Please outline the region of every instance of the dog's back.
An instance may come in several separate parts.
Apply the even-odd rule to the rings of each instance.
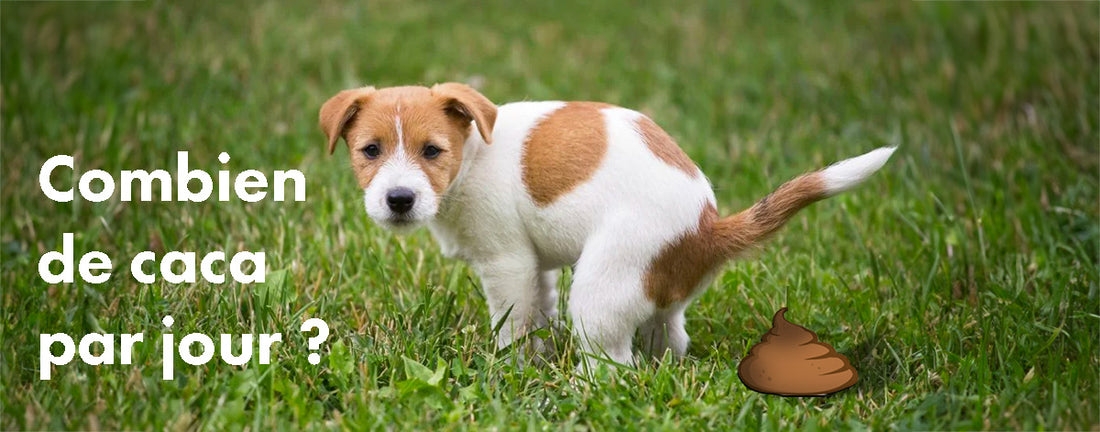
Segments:
[[[555,268],[576,263],[587,244],[605,236],[635,243],[633,248],[640,256],[655,253],[654,249],[696,226],[702,209],[714,205],[714,196],[705,177],[667,135],[649,119],[638,112],[609,105],[585,102],[523,102],[499,106],[497,126],[494,131],[493,144],[480,150],[473,165],[479,174],[473,184],[492,184],[496,188],[507,189],[511,202],[508,210],[524,228],[542,268]],[[679,164],[674,165],[654,152],[657,147]],[[501,212],[500,206],[491,211]]]

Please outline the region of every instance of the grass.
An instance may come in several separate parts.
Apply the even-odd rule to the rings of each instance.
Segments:
[[[3,3],[0,16],[2,95],[2,320],[0,429],[147,429],[154,430],[441,429],[1096,429],[1100,423],[1100,197],[1100,23],[1099,3],[874,2],[854,4],[783,1],[752,4],[673,2],[641,8],[621,2],[427,3],[378,1],[349,5],[204,2]],[[399,238],[368,223],[344,153],[328,158],[315,119],[320,103],[342,88],[450,81],[472,82],[494,101],[576,99],[604,101],[643,110],[669,131],[713,181],[723,213],[739,210],[796,174],[884,145],[901,146],[891,163],[864,187],[806,209],[757,257],[731,264],[688,314],[690,357],[585,379],[572,373],[573,354],[545,367],[519,369],[495,348],[477,279],[465,265],[441,257],[426,231]],[[38,167],[53,154],[73,154],[80,170],[174,169],[177,150],[189,150],[193,167],[215,172],[219,151],[231,153],[230,171],[301,169],[308,179],[306,203],[125,203],[121,201],[53,203],[37,187]],[[850,359],[862,376],[856,387],[828,398],[782,398],[749,392],[736,377],[737,362],[768,328],[770,315],[786,304],[789,318],[812,329]],[[138,284],[128,273],[128,259],[143,250],[266,251],[267,284]],[[160,318],[171,314],[175,333],[285,333],[270,365],[176,364],[176,380],[160,380]],[[146,333],[130,365],[60,366],[51,381],[38,381],[38,334]],[[76,251],[104,250],[116,263],[109,283],[48,285],[37,276],[38,257],[59,247],[63,232],[76,233]],[[307,317],[323,317],[332,328],[321,365],[310,365],[300,323]]]

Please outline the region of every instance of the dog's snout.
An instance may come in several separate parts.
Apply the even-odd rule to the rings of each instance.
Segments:
[[[386,202],[391,211],[400,214],[406,213],[412,209],[415,201],[416,196],[415,192],[408,188],[402,187],[398,187],[387,192],[386,198]]]

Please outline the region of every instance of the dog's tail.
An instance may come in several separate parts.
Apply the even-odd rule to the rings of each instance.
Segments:
[[[841,161],[821,170],[805,174],[787,182],[749,208],[734,215],[714,221],[713,232],[715,243],[725,256],[731,258],[746,249],[763,241],[780,228],[798,211],[812,203],[855,187],[883,166],[897,147],[883,147],[857,157]]]

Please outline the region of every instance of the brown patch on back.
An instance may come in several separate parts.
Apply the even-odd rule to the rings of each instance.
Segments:
[[[817,172],[798,177],[784,184],[749,208],[733,216],[719,218],[715,207],[709,205],[701,212],[697,229],[687,233],[665,247],[651,263],[644,280],[645,295],[661,308],[689,298],[699,286],[704,277],[728,259],[764,240],[780,228],[799,210],[812,203],[825,197],[823,180]]]
[[[673,138],[648,117],[642,116],[636,122],[636,126],[645,143],[653,154],[667,164],[682,171],[690,177],[694,178],[699,175],[699,171],[693,162],[676,143]]]
[[[538,206],[547,206],[591,177],[607,152],[607,137],[605,117],[599,110],[611,105],[588,102],[571,102],[549,114],[535,125],[525,141],[522,161],[523,181],[528,192]]]

